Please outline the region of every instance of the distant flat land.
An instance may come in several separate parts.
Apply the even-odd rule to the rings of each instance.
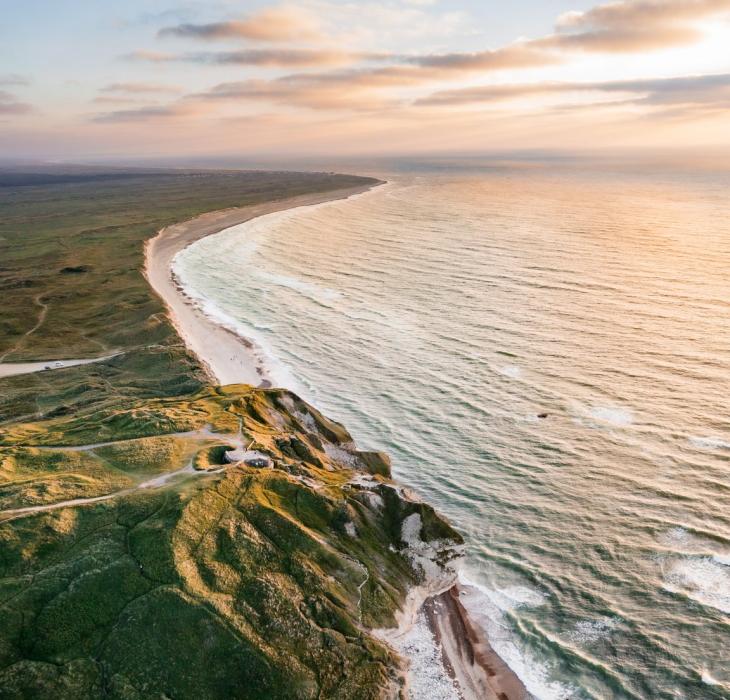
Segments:
[[[368,178],[321,173],[151,171],[60,166],[0,170],[0,363],[89,358],[122,353],[107,362],[50,372],[0,379],[0,426],[21,417],[38,417],[72,413],[76,408],[148,397],[174,395],[198,390],[203,380],[197,361],[185,349],[166,316],[162,302],[153,294],[142,275],[143,243],[163,227],[209,211],[367,184]]]

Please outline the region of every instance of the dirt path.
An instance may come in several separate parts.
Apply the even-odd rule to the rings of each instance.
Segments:
[[[45,321],[48,313],[49,306],[41,299],[42,295],[37,295],[34,299],[35,304],[41,307],[38,319],[35,325],[29,330],[8,350],[0,356],[0,362],[2,362],[9,356],[19,350],[29,336],[36,332],[41,327]],[[0,373],[0,377],[5,376]]]

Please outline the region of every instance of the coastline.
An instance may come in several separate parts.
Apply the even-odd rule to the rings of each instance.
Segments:
[[[465,699],[484,700],[527,700],[530,696],[524,684],[492,647],[486,634],[474,624],[459,597],[464,588],[457,582],[448,590],[425,601],[423,608],[428,626],[441,650],[443,662],[448,674],[455,680]]]
[[[174,326],[190,351],[197,356],[210,380],[220,385],[249,384],[267,389],[272,383],[253,342],[210,318],[186,292],[175,276],[172,267],[175,256],[194,242],[232,227],[271,213],[346,199],[369,191],[386,183],[381,181],[373,185],[336,190],[320,194],[301,196],[243,207],[210,212],[197,217],[162,229],[145,244],[145,277],[165,304]],[[460,585],[454,580],[425,594],[414,589],[415,599],[409,604],[406,600],[401,623],[396,629],[380,631],[383,639],[391,644],[410,630],[419,614],[423,613],[428,628],[434,639],[445,670],[458,689],[459,696],[464,700],[526,700],[531,697],[523,683],[492,648],[486,635],[472,623],[466,610],[459,600]]]
[[[187,295],[171,269],[175,256],[194,242],[232,227],[271,213],[335,201],[361,194],[386,183],[381,181],[374,185],[340,189],[322,193],[304,195],[247,206],[214,211],[161,229],[156,236],[146,241],[144,274],[150,285],[166,306],[172,323],[190,351],[198,358],[211,382],[222,385],[247,384],[264,388],[271,386],[271,381],[266,372],[263,359],[252,342],[234,331],[214,321]]]

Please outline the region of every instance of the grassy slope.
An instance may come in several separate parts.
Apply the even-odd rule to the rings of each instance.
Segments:
[[[194,359],[188,356],[139,274],[142,241],[161,226],[203,210],[347,183],[328,177],[226,175],[182,176],[37,185],[4,193],[4,285],[15,301],[2,309],[6,348],[20,343],[9,359],[68,354],[63,343],[71,343],[76,355],[93,354],[105,348],[136,348],[135,354],[101,364],[0,381],[5,413],[0,435],[0,698],[306,698],[378,698],[397,681],[393,654],[364,629],[389,624],[406,591],[421,575],[408,543],[401,540],[403,520],[418,512],[424,542],[443,542],[439,556],[448,559],[459,536],[426,505],[406,500],[387,478],[388,468],[381,455],[354,453],[348,433],[287,392],[246,387],[202,388]],[[137,488],[152,477],[187,466],[220,469],[221,449],[240,429],[242,438],[275,459],[276,469],[259,470],[242,466],[178,476],[160,489]],[[19,516],[9,510],[111,494],[111,500]],[[34,325],[38,299],[50,307],[45,323],[25,341],[23,334]],[[355,473],[374,474],[367,486],[349,483]],[[58,273],[67,266],[87,268],[85,272]]]

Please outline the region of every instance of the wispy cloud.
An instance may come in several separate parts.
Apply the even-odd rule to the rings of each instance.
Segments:
[[[173,53],[142,49],[140,49],[122,55],[121,58],[125,60],[134,61],[147,61],[155,63],[163,63],[176,60],[177,59],[177,55]]]
[[[138,108],[120,110],[98,114],[93,117],[92,121],[102,124],[137,122],[156,120],[168,120],[172,118],[189,117],[201,112],[201,105],[183,101],[179,101],[168,105],[149,105]]]
[[[454,72],[491,71],[508,69],[537,67],[562,62],[563,59],[532,47],[530,44],[520,43],[497,49],[466,53],[430,54],[408,58],[407,62],[427,68],[433,68]]]
[[[283,42],[322,39],[322,33],[318,19],[305,10],[294,6],[283,6],[279,7],[266,8],[242,20],[230,20],[204,24],[185,23],[162,28],[157,35],[161,37],[191,38],[205,40],[221,40],[242,39],[261,42]]]
[[[182,89],[178,86],[157,83],[137,82],[119,82],[109,84],[101,88],[99,92],[110,93],[143,94],[171,94],[180,93]]]
[[[730,73],[715,75],[689,76],[671,78],[593,82],[554,82],[489,86],[441,91],[419,101],[421,105],[450,106],[472,104],[489,104],[542,95],[581,93],[602,93],[622,95],[621,103],[631,102],[654,106],[679,105],[689,106],[698,105],[730,106]]]
[[[25,76],[18,74],[0,74],[0,85],[9,86],[26,86],[30,84],[30,80]]]
[[[182,62],[209,65],[234,65],[283,68],[324,67],[344,66],[367,61],[384,61],[390,58],[390,54],[369,52],[352,52],[334,49],[302,48],[268,48],[264,49],[249,49],[230,51],[184,53],[178,54],[158,54],[154,52],[137,52],[131,56],[138,60],[148,60],[154,62]]]
[[[554,34],[529,42],[533,47],[571,51],[618,52],[642,52],[691,44],[702,37],[702,31],[698,24],[702,21],[730,11],[730,0],[621,0],[599,5],[585,12],[570,12],[561,16],[558,20]]]
[[[131,104],[147,104],[148,100],[138,97],[134,97],[130,95],[112,95],[104,94],[96,96],[93,100],[93,104],[110,105],[123,105],[128,106]]]
[[[529,50],[522,51],[519,47],[508,47],[507,49],[468,55],[408,56],[393,56],[391,60],[400,61],[400,65],[387,65],[382,67],[356,68],[318,73],[296,73],[269,80],[255,79],[221,84],[195,97],[202,99],[264,100],[314,109],[372,109],[376,107],[391,106],[402,100],[396,97],[387,98],[382,91],[423,86],[431,82],[451,79],[471,74],[549,64],[558,59]],[[370,58],[382,58],[378,54]]]
[[[26,114],[32,111],[32,105],[19,101],[15,96],[8,92],[0,89],[0,115],[19,115]]]
[[[627,114],[659,114],[682,108],[688,115],[726,108],[730,103],[730,83],[726,75],[634,80],[577,80],[504,84],[505,72],[566,66],[576,69],[584,54],[637,54],[686,45],[701,40],[708,21],[730,12],[730,0],[619,0],[599,5],[587,11],[563,14],[545,35],[474,51],[425,50],[437,42],[422,42],[420,53],[405,41],[401,51],[361,51],[360,46],[389,46],[377,40],[345,42],[346,31],[336,40],[334,16],[344,8],[350,13],[343,25],[346,29],[365,3],[333,3],[328,0],[307,0],[306,7],[287,5],[265,9],[244,18],[204,24],[181,23],[159,30],[159,36],[204,41],[246,41],[270,45],[248,47],[225,44],[214,49],[211,45],[194,47],[188,41],[179,52],[136,50],[125,58],[161,65],[147,67],[168,76],[180,67],[163,65],[184,63],[208,66],[213,73],[218,66],[283,69],[272,76],[255,72],[239,71],[216,71],[229,79],[163,104],[152,104],[155,96],[174,92],[156,83],[114,83],[103,89],[96,101],[128,107],[94,116],[97,123],[170,122],[206,123],[201,117],[223,121],[256,114],[264,104],[293,108],[276,110],[294,123],[339,118],[365,123],[368,119],[402,123],[427,116],[445,124],[450,116],[456,122],[460,107],[471,105],[495,105],[533,98],[532,104],[543,105],[546,112],[582,108],[588,105],[631,105]],[[430,14],[416,2],[380,3],[386,18],[393,11],[421,20]],[[492,115],[527,113],[516,104],[490,110]],[[458,87],[477,77],[497,83],[480,87]],[[474,117],[477,110],[463,110],[463,118]],[[560,70],[536,73],[560,77]],[[541,115],[539,108],[531,113],[538,120]],[[570,75],[587,75],[572,69]]]
[[[276,80],[251,80],[219,84],[210,90],[195,97],[200,100],[220,102],[225,101],[234,102],[261,101],[285,104],[317,110],[369,110],[382,108],[385,102],[378,99],[366,89],[360,88],[355,84],[349,84],[345,90],[339,81],[329,81],[305,74],[286,76]]]

